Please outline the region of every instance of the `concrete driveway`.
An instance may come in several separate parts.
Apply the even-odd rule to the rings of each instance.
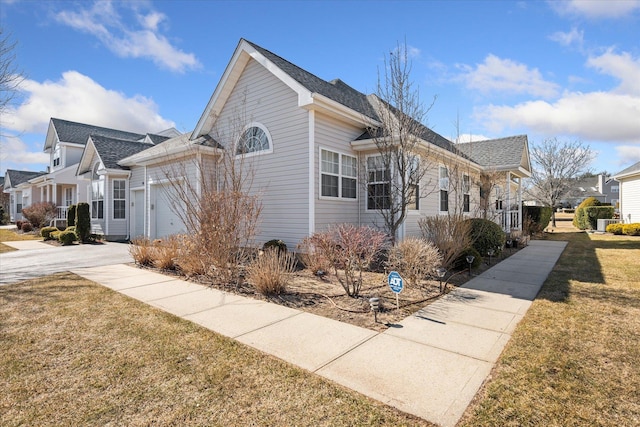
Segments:
[[[109,242],[102,244],[75,245],[63,247],[56,247],[40,242],[32,242],[28,249],[23,249],[11,252],[0,254],[0,285],[8,284],[47,275],[79,268],[111,265],[134,262],[129,253],[129,245],[125,243],[119,243]],[[38,248],[38,243],[43,248]]]

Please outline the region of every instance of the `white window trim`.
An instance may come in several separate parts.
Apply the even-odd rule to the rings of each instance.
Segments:
[[[373,154],[365,155],[365,159],[364,166],[365,170],[364,173],[366,182],[365,183],[366,192],[365,196],[366,196],[364,203],[365,203],[365,211],[368,213],[380,212],[380,209],[370,209],[368,206],[368,192],[369,180],[368,159],[372,157],[382,157],[382,155],[378,153]],[[391,182],[390,182],[392,175],[391,170],[389,174],[390,181],[389,179],[390,190],[391,192]],[[378,183],[383,183],[383,181],[374,181]]]
[[[120,222],[127,220],[128,212],[128,203],[127,194],[128,188],[127,179],[117,179],[111,179],[111,218],[113,221]],[[117,200],[124,200],[125,212],[124,218],[115,218],[115,209],[114,202]],[[123,190],[124,194],[124,198],[120,199],[115,199],[114,195],[115,189],[115,181],[124,181],[124,188]]]
[[[269,131],[266,126],[258,122],[251,122],[242,129],[236,140],[234,147],[234,151],[236,157],[248,158],[259,155],[269,154],[273,153],[273,140]],[[254,152],[238,154],[237,150],[240,140],[246,131],[252,127],[256,127],[260,129],[264,132],[267,137],[269,148],[266,150],[254,151]]]
[[[440,164],[438,168],[438,213],[441,215],[448,215],[450,211],[450,207],[449,204],[450,200],[448,200],[447,205],[449,209],[445,211],[441,210],[441,191],[447,191],[449,199],[450,191],[450,176],[448,167],[442,164]],[[446,179],[441,177],[441,172],[444,168],[447,172],[447,184],[446,188],[443,188],[443,179]]]
[[[329,148],[321,146],[318,149],[318,193],[319,199],[324,200],[347,202],[357,202],[359,197],[359,192],[358,166],[358,158],[354,155]],[[338,197],[328,196],[322,196],[322,177],[323,173],[322,168],[322,150],[333,153],[338,154],[339,158],[338,177]],[[344,177],[348,178],[356,179],[356,197],[354,198],[342,197],[342,180],[343,176],[342,172],[342,156],[347,156],[356,160],[356,177],[344,176]],[[336,176],[335,174],[327,173],[328,175]]]

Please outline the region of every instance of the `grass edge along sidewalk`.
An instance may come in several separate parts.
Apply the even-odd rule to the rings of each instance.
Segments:
[[[571,425],[640,426],[640,238],[570,232],[548,234],[548,239],[569,241],[568,245],[524,319],[520,323],[488,380],[466,412],[459,426],[513,426],[528,425],[567,426]]]

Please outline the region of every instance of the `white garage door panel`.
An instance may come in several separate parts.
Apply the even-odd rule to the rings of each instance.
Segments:
[[[180,234],[185,232],[185,228],[184,225],[177,214],[172,210],[172,201],[176,200],[171,196],[176,193],[174,188],[169,186],[165,187],[159,185],[156,189],[155,218],[156,230],[155,237],[158,238],[165,237],[174,234]]]

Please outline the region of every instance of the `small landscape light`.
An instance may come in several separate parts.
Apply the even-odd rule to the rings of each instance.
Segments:
[[[373,297],[369,299],[370,308],[374,313],[374,319],[377,324],[377,312],[379,312],[380,311],[379,298],[375,297]]]
[[[440,286],[439,285],[440,290],[441,294],[443,290],[442,285],[442,280],[446,274],[447,270],[447,269],[443,267],[440,267],[436,269],[436,272],[439,278]]]
[[[467,255],[466,258],[466,260],[469,265],[469,276],[471,276],[471,268],[475,258],[473,255]]]
[[[489,257],[489,265],[491,265],[492,257],[495,253],[494,249],[489,249],[487,252],[487,253]]]

